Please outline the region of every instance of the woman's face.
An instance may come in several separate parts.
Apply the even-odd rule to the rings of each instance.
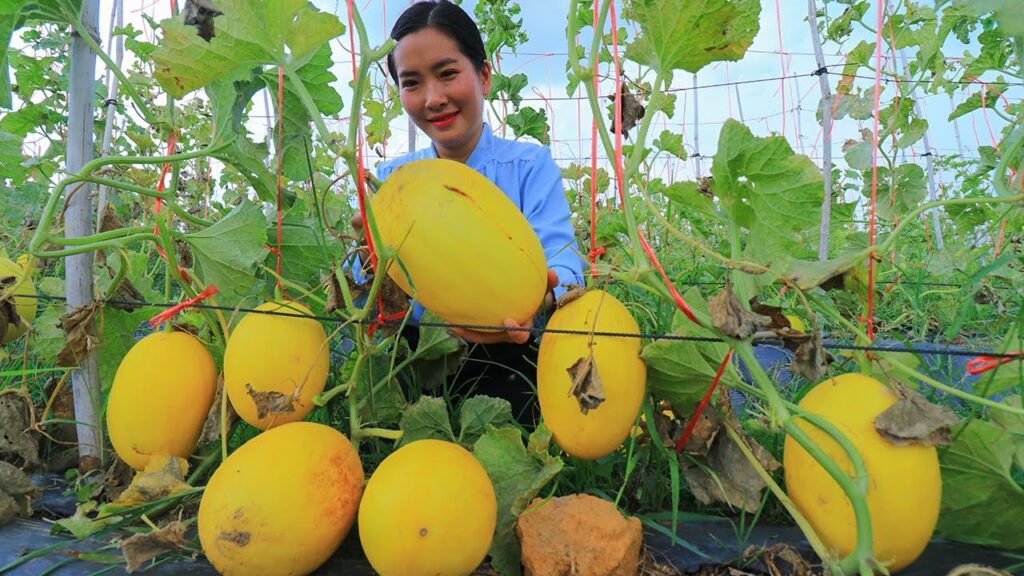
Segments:
[[[461,52],[453,39],[433,28],[425,28],[402,37],[392,52],[398,77],[400,99],[404,109],[414,122],[432,141],[440,157],[465,162],[478,142],[482,129],[484,95],[490,91],[490,68],[486,63],[482,72],[478,72],[468,58]]]

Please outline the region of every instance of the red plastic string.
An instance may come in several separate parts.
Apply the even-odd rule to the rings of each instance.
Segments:
[[[626,201],[625,194],[627,184],[624,180],[622,129],[622,82],[618,44],[617,22],[615,2],[611,0],[610,8],[612,35],[613,58],[615,82],[614,130],[615,134],[615,166],[620,202],[624,209]]]
[[[786,107],[785,82],[786,72],[785,53],[783,47],[781,9],[779,0],[775,0],[775,6],[777,26],[779,53],[781,72],[780,87],[782,111],[782,130],[781,134],[785,139],[786,131]]]
[[[589,255],[591,266],[591,275],[595,280],[598,275],[596,264],[596,260],[603,252],[603,248],[599,251],[596,238],[597,208],[597,184],[598,180],[597,165],[597,151],[598,129],[596,117],[592,120],[591,141],[591,171],[590,194],[591,219],[590,234],[591,247]],[[592,82],[594,93],[598,93],[599,79],[599,59],[595,58]],[[599,11],[597,0],[593,4],[593,23],[594,35],[601,32],[597,30]]]
[[[690,320],[700,326],[701,324],[697,319],[688,305],[676,289],[667,276],[657,257],[638,226],[637,233],[643,249],[650,260],[660,274],[676,305]]]
[[[675,445],[675,450],[677,453],[682,451],[691,436],[700,417],[708,404],[722,377],[731,357],[732,351],[731,348],[723,359],[710,386],[689,421],[682,435]]]
[[[1001,357],[985,356],[978,356],[967,363],[966,368],[967,372],[972,375],[978,375],[996,368],[1001,365],[1007,364],[1012,361],[1024,358],[1024,352],[1016,352],[1006,356]]]
[[[278,71],[278,127],[277,150],[278,156],[277,179],[276,233],[276,251],[271,252],[276,256],[276,269],[277,279],[276,283],[278,290],[283,288],[281,280],[282,274],[282,256],[283,200],[283,139],[284,75],[283,67],[279,66]]]
[[[875,244],[878,178],[879,117],[880,113],[881,71],[881,59],[882,31],[884,22],[883,13],[884,2],[877,2],[876,19],[875,77],[873,116],[872,182],[871,197],[871,204],[869,224],[869,246],[873,248]],[[875,259],[873,253],[868,262],[868,284],[867,307],[866,328],[868,339],[873,341],[874,335],[874,265]]]
[[[151,318],[148,322],[153,328],[157,327],[164,322],[169,320],[181,311],[218,293],[217,285],[211,284],[194,298],[188,299],[164,311]]]
[[[157,184],[156,191],[162,193],[165,189],[165,185],[166,177],[171,166],[170,162],[166,162],[162,168],[160,177]],[[177,140],[177,131],[173,129],[168,139],[167,152],[167,156],[173,156],[175,152]],[[157,197],[154,206],[154,214],[157,216],[161,215],[163,203],[162,198]],[[171,262],[165,250],[158,243],[155,250],[165,261]],[[189,275],[183,267],[178,265],[178,271],[186,283],[191,282]],[[153,231],[155,236],[159,236],[159,226],[155,223]]]

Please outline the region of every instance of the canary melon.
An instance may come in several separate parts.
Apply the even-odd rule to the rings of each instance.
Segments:
[[[198,512],[198,532],[204,553],[218,571],[225,575],[297,576],[311,573],[327,560],[345,538],[355,519],[364,483],[364,473],[357,453],[343,434],[328,426],[309,422],[292,422],[263,432],[237,449],[216,470],[205,489]]]
[[[537,376],[538,397],[543,418],[555,441],[567,453],[581,459],[593,460],[606,455],[617,449],[627,437],[641,407],[646,383],[646,367],[640,356],[641,342],[639,338],[546,332],[542,338],[538,355]],[[592,290],[562,306],[552,315],[546,327],[550,330],[639,334],[639,327],[625,306],[612,295],[600,290]],[[576,394],[572,393],[574,382],[571,372],[578,372],[580,364],[589,360],[600,384],[604,400],[597,405],[584,411]]]
[[[396,252],[398,261],[389,266],[388,273],[404,291],[434,313],[451,323],[500,326],[507,317],[521,323],[534,316],[546,292],[547,264],[541,243],[524,215],[498,187],[477,171],[461,163],[444,159],[425,159],[400,166],[390,175],[372,201],[373,214],[383,243]]]
[[[821,416],[837,427],[857,449],[864,461],[868,476],[867,500],[873,531],[873,550],[875,557],[892,571],[905,567],[922,553],[932,534],[938,518],[941,499],[941,482],[939,461],[935,447],[917,445],[897,446],[884,439],[873,427],[873,420],[897,401],[897,396],[879,381],[861,374],[846,374],[823,382],[810,391],[799,404],[804,410]],[[787,437],[784,446],[784,471],[788,494],[826,545],[842,556],[852,553],[856,542],[856,525],[852,505],[839,486],[818,462],[791,437]],[[821,430],[802,420],[798,424],[848,475],[853,473],[852,465],[842,448]]]
[[[143,470],[152,456],[178,456],[187,459],[194,451],[217,390],[217,371],[213,358],[200,341],[189,333],[160,331],[147,336],[133,345],[118,367],[107,402],[106,420],[111,442],[120,458],[137,470]]]
[[[18,264],[6,258],[0,257],[0,279],[9,278],[8,284],[0,285],[0,292],[5,297],[10,293],[14,303],[14,308],[19,318],[18,324],[8,324],[5,332],[0,335],[0,343],[5,343],[15,340],[25,333],[33,321],[36,315],[38,302],[35,297],[37,293],[26,271]]]
[[[493,486],[483,467],[467,450],[454,443],[425,438],[403,446],[383,460],[368,481],[358,515],[359,536],[364,551],[373,568],[383,576],[462,576],[472,573],[486,557],[496,528],[497,502]]]
[[[295,302],[268,302],[259,306],[240,321],[230,335],[224,357],[225,388],[232,405],[245,421],[261,429],[303,419],[314,407],[312,397],[323,391],[329,368],[329,352],[326,334],[320,323],[310,317],[310,309]]]

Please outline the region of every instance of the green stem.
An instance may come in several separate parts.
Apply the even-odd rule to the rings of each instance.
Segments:
[[[977,396],[951,386],[942,383],[905,365],[898,361],[892,359],[890,356],[880,357],[880,361],[903,373],[918,379],[927,384],[950,395],[952,395],[989,408],[1020,416],[1024,416],[1024,408],[1017,408],[1013,406]]]
[[[374,437],[392,440],[400,440],[404,434],[402,430],[367,427],[359,429],[358,432],[353,432],[353,438],[360,439]]]

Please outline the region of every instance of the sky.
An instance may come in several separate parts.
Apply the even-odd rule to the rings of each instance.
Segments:
[[[709,64],[695,76],[681,72],[676,74],[671,88],[679,89],[674,118],[657,117],[652,126],[651,137],[666,129],[683,134],[686,149],[704,156],[713,155],[722,124],[729,118],[741,119],[756,135],[784,134],[794,149],[821,164],[823,142],[815,111],[821,98],[817,78],[810,75],[816,68],[805,4],[793,0],[763,1],[759,34],[741,62]],[[570,0],[520,0],[521,16],[529,40],[514,54],[502,54],[502,70],[507,74],[524,72],[531,84],[524,92],[524,105],[547,108],[551,133],[551,149],[556,161],[565,166],[573,162],[589,164],[591,117],[581,92],[571,99],[565,90],[565,18]],[[920,95],[925,117],[930,120],[930,135],[933,152],[940,155],[958,152],[956,127],[967,156],[975,156],[978,144],[992,144],[987,123],[979,111],[952,124],[946,120],[953,106],[946,95]],[[380,44],[408,0],[355,0],[364,20],[372,45]],[[346,36],[333,40],[336,86],[346,103],[350,102],[348,81],[352,78]],[[144,30],[143,12],[159,21],[170,13],[168,0],[127,3],[125,20]],[[668,180],[693,179],[696,174],[698,161],[665,158],[653,167],[652,175]],[[832,146],[834,157],[842,163],[842,143],[869,125],[846,118],[835,125]],[[392,123],[393,136],[388,143],[386,157],[398,156],[408,150],[408,122],[404,116]],[[249,128],[255,138],[262,139],[272,118],[264,106],[265,98],[257,94]],[[313,0],[318,9],[337,14],[343,23],[347,21],[345,0]],[[839,64],[844,54],[860,37],[844,46],[824,44],[826,64]],[[114,0],[100,0],[101,32],[105,37]],[[908,154],[906,160],[923,163],[924,147],[920,141]],[[988,119],[997,138],[1002,122],[991,112]],[[611,94],[614,85],[608,80],[601,85],[601,95]],[[464,0],[463,7],[471,14],[477,0]],[[603,150],[598,152],[600,166],[610,166]],[[955,55],[963,46],[947,46],[946,55]],[[705,158],[699,169],[706,176],[711,163]],[[343,130],[348,112],[334,125]],[[637,65],[623,62],[627,76]],[[380,159],[370,153],[367,160],[371,167]],[[695,128],[693,106],[700,106]],[[419,134],[417,147],[426,145],[425,138]],[[828,77],[833,90],[839,77]],[[489,118],[492,126],[500,124],[495,118]],[[779,76],[796,76],[780,82]],[[695,83],[702,89],[688,91]]]

